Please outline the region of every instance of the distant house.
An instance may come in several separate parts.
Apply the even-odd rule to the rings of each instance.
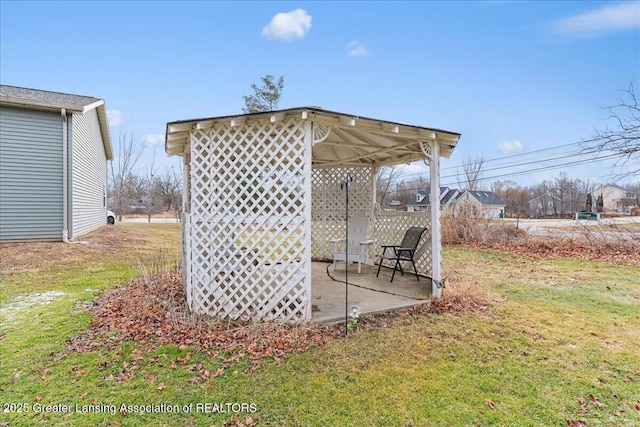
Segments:
[[[591,191],[592,196],[595,201],[602,200],[602,205],[601,210],[604,212],[630,212],[632,208],[638,205],[638,195],[627,191],[619,186],[608,184]]]
[[[530,218],[540,218],[557,216],[562,212],[566,211],[563,206],[562,199],[550,193],[545,193],[534,198],[529,201]]]
[[[530,218],[559,217],[571,218],[578,212],[582,211],[589,208],[589,203],[587,194],[582,192],[574,191],[561,192],[552,190],[542,193],[540,193],[529,201],[529,212]]]
[[[462,206],[469,207],[472,211],[473,215],[477,217],[492,218],[503,218],[506,205],[492,191],[474,191],[453,189],[448,187],[440,187],[440,208],[444,211],[451,211],[455,214],[455,210]],[[423,192],[417,192],[416,196],[409,200],[407,204],[407,211],[412,212],[427,210],[430,205],[430,198],[428,190]]]
[[[78,236],[106,224],[106,205],[107,161],[113,159],[104,100],[97,98],[10,86],[0,85],[0,240],[64,240]]]
[[[470,207],[474,216],[486,218],[504,218],[506,205],[500,198],[490,191],[472,191],[466,190],[461,193],[457,199],[457,205]]]
[[[386,206],[387,204],[386,210],[399,210],[402,206],[402,204],[400,200],[392,200],[386,203]]]
[[[410,199],[407,203],[407,211],[412,212],[427,211],[430,205],[430,192],[428,189],[424,191],[418,191],[415,196]],[[446,208],[451,205],[452,200],[455,204],[456,196],[459,194],[459,190],[446,187],[440,187],[440,203],[441,209]]]

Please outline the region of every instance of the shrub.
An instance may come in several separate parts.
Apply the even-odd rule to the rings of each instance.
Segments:
[[[527,235],[524,230],[515,228],[515,226],[509,223],[500,222],[490,219],[476,217],[472,208],[468,206],[459,206],[454,213],[448,213],[444,215],[441,220],[442,228],[442,240],[443,244],[489,244],[497,242],[523,238]]]

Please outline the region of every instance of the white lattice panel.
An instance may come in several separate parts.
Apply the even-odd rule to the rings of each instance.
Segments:
[[[334,169],[317,169],[312,172],[312,257],[319,260],[331,259],[329,240],[343,238],[345,234],[345,190],[340,186],[346,179],[348,172],[353,179],[349,187],[349,210],[350,216],[365,216],[370,215],[373,197],[371,180],[373,176],[371,168],[336,168]]]
[[[371,209],[372,198],[371,189],[371,182],[372,172],[371,168],[338,168],[334,169],[317,169],[312,171],[312,183],[313,187],[312,202],[313,211],[332,211],[345,212],[345,202],[344,191],[340,186],[346,179],[347,173],[350,174],[353,180],[350,184],[349,189],[349,209],[353,211],[369,212]]]
[[[190,220],[191,246],[188,287],[190,291],[192,309],[197,313],[242,320],[264,320],[273,319],[295,323],[306,320],[310,317],[310,295],[305,283],[308,273],[306,244],[309,225],[304,213],[311,200],[310,195],[305,193],[306,174],[310,168],[310,155],[307,155],[303,123],[292,119],[282,122],[248,122],[238,127],[224,126],[202,130],[193,130],[191,136],[190,189],[191,193]]]

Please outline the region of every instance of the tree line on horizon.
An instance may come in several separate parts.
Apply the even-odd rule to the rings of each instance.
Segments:
[[[592,192],[602,185],[589,179],[571,178],[564,172],[560,172],[558,175],[529,186],[521,185],[512,180],[497,180],[492,182],[487,186],[477,186],[470,188],[467,184],[455,187],[460,190],[481,191],[491,191],[506,204],[506,216],[529,216],[530,200],[540,197],[542,205],[546,205],[553,200],[558,201],[552,205],[554,209],[554,216],[563,217],[574,214],[582,210],[597,210],[598,206],[589,206]],[[387,170],[379,174],[377,189],[377,202],[382,210],[392,206],[392,201],[401,208],[406,207],[408,202],[416,197],[418,191],[423,192],[428,191],[430,187],[428,179],[421,177],[409,180],[403,179],[401,175],[395,175]],[[628,201],[640,207],[640,180],[619,186],[634,195],[633,200]]]

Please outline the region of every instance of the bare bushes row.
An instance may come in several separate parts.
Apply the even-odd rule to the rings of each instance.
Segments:
[[[635,223],[624,226],[596,225],[568,227],[546,230],[543,235],[531,235],[521,229],[517,229],[513,223],[474,217],[470,211],[458,210],[455,215],[447,214],[442,216],[442,240],[445,245],[468,245],[549,258],[564,258],[597,259],[606,261],[630,263],[634,265],[640,264],[640,229]]]
[[[441,220],[442,228],[442,240],[444,244],[449,244],[453,245],[462,244],[487,244],[524,238],[527,234],[524,230],[516,228],[513,224],[501,222],[493,219],[478,217],[471,207],[467,206],[458,206],[455,212],[450,212],[444,215]]]

